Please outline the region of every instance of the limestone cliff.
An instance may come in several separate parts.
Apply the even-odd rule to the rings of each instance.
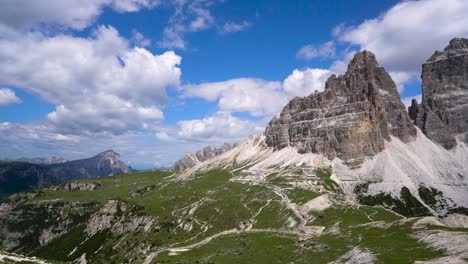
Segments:
[[[272,119],[265,130],[266,142],[269,146],[277,150],[290,146],[297,148],[299,152],[304,153],[310,152],[323,154],[330,159],[337,157],[350,163],[359,163],[366,157],[375,155],[384,149],[384,140],[390,141],[390,135],[396,136],[404,142],[409,142],[416,134],[416,130],[411,121],[400,98],[395,84],[385,69],[378,64],[373,53],[365,50],[356,54],[350,63],[345,74],[337,77],[333,75],[327,80],[324,91],[315,93],[303,98],[296,97],[285,106],[279,117]]]
[[[468,142],[468,137],[465,135],[468,130],[468,39],[456,38],[450,41],[449,45],[445,48],[443,52],[436,51],[422,66],[422,102],[419,106],[415,100],[409,110],[410,114],[415,123],[425,134],[429,138],[433,141],[438,143],[447,149],[453,148],[456,144],[457,136],[461,141]]]

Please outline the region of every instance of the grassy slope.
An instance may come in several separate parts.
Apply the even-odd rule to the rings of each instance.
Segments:
[[[187,245],[224,230],[237,228],[240,222],[247,221],[263,206],[263,209],[255,219],[254,228],[288,228],[288,219],[295,217],[284,205],[279,197],[268,187],[257,185],[249,185],[230,181],[231,175],[228,171],[215,170],[186,181],[172,181],[169,172],[159,171],[122,175],[83,181],[100,183],[102,187],[94,191],[80,191],[70,192],[42,190],[32,203],[44,205],[58,201],[65,202],[83,201],[102,203],[110,199],[119,199],[141,207],[142,212],[160,219],[161,229],[157,232],[146,234],[128,234],[116,237],[108,233],[101,233],[91,239],[85,240],[82,227],[77,228],[36,251],[41,257],[58,260],[68,260],[80,253],[86,252],[93,254],[93,263],[120,262],[128,259],[128,251],[142,243],[158,248],[187,240],[198,234],[200,236],[176,246]],[[337,206],[321,212],[310,213],[314,220],[307,224],[326,226],[326,231],[338,227],[339,233],[301,240],[298,236],[270,233],[241,234],[219,237],[202,246],[172,257],[165,251],[158,256],[158,263],[287,263],[291,261],[295,263],[322,263],[334,260],[356,246],[369,250],[377,255],[379,262],[411,263],[415,260],[428,260],[443,255],[443,253],[429,249],[410,236],[413,231],[409,225],[395,225],[387,229],[361,225],[374,221],[383,221],[389,223],[397,221],[400,217],[381,208],[365,206],[357,207],[341,207]],[[287,192],[292,202],[301,204],[321,194],[314,191],[291,188]],[[327,191],[337,191],[335,183],[329,179],[329,172],[319,170],[318,175]],[[154,189],[138,197],[131,198],[130,194],[140,187],[155,185]],[[281,175],[277,175],[268,183],[287,188],[287,182],[281,180]],[[200,205],[191,216],[181,209],[200,201]],[[193,224],[193,230],[187,231],[176,227],[181,220]],[[201,233],[202,227],[193,220],[203,223],[209,223],[207,232]],[[131,260],[137,263],[142,261],[143,255]],[[105,245],[96,253],[98,246],[103,240]],[[77,246],[78,253],[67,256]],[[125,242],[115,246],[121,239]]]

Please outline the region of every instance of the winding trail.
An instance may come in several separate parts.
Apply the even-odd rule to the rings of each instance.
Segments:
[[[222,236],[237,234],[246,233],[273,233],[288,234],[295,235],[298,233],[295,231],[276,229],[246,229],[242,230],[236,229],[230,229],[215,234],[200,241],[193,244],[182,247],[171,247],[163,248],[148,255],[143,264],[149,264],[161,253],[166,251],[175,252],[185,252],[195,248],[200,247],[212,241],[212,240]]]
[[[295,230],[273,229],[258,229],[252,228],[255,218],[260,214],[263,209],[271,203],[271,200],[267,200],[266,204],[259,208],[257,212],[250,218],[249,225],[240,229],[235,228],[219,232],[200,241],[186,246],[176,247],[173,246],[187,242],[196,238],[199,234],[185,241],[176,243],[160,249],[149,254],[144,260],[143,264],[150,264],[160,253],[168,251],[173,253],[190,251],[189,250],[200,247],[219,237],[224,236],[245,233],[273,233],[295,235],[303,236],[305,234],[311,235],[312,234],[318,234],[322,231],[321,227],[306,227],[308,219],[301,214],[294,204],[292,204],[282,188],[268,183],[263,172],[255,171],[256,175],[259,180],[259,183],[272,190],[275,194],[279,196],[286,207],[293,212],[296,217],[300,220],[300,225]],[[189,206],[178,210],[185,209],[203,200],[203,199]],[[231,170],[231,173],[234,178],[235,176]],[[175,215],[175,210],[172,215]],[[203,233],[207,231],[206,228]]]

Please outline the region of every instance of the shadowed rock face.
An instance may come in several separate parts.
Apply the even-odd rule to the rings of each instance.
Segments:
[[[383,67],[379,66],[373,53],[367,51],[363,51],[356,54],[348,66],[347,72],[343,75],[338,77],[333,75],[327,80],[324,92],[312,94],[303,98],[296,97],[285,106],[278,118],[276,117],[271,120],[265,131],[266,143],[277,150],[290,146],[295,147],[302,153],[309,152],[320,153],[331,159],[337,157],[350,163],[358,163],[367,156],[373,156],[384,149],[384,140],[390,140],[390,135],[396,136],[404,142],[410,141],[416,134],[416,130],[410,119],[400,98],[395,84]]]
[[[464,142],[468,142],[468,138],[465,133],[468,129],[468,39],[456,38],[450,41],[449,45],[445,48],[443,52],[436,51],[423,65],[422,70],[422,101],[420,105],[413,103],[409,110],[412,114],[411,117],[417,126],[425,133],[427,137],[448,149],[453,148],[456,144],[455,136]]]

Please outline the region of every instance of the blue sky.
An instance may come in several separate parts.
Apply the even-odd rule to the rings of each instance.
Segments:
[[[172,1],[144,0],[91,0],[86,2],[53,0],[4,0],[0,12],[0,151],[0,158],[60,156],[70,159],[88,157],[110,148],[120,152],[125,160],[137,168],[169,166],[187,151],[193,151],[207,144],[220,145],[223,141],[236,142],[251,134],[263,132],[264,125],[294,96],[305,96],[317,90],[321,91],[328,76],[333,73],[342,74],[353,54],[364,48],[375,53],[378,60],[392,75],[405,102],[420,95],[420,66],[437,49],[443,49],[452,37],[468,37],[467,18],[468,4],[463,0],[391,1],[257,1],[176,0]]]

